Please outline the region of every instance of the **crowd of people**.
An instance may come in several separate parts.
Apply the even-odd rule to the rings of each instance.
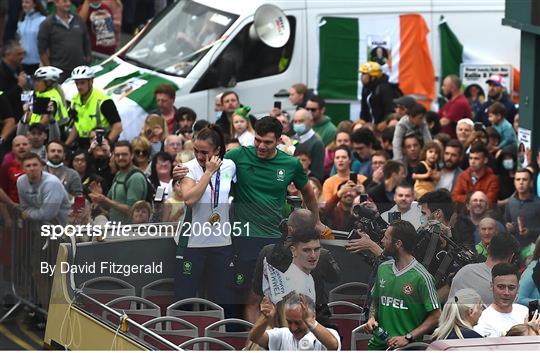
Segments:
[[[153,222],[181,222],[183,235],[178,242],[175,294],[181,300],[201,293],[224,306],[227,317],[243,317],[257,324],[249,337],[256,345],[272,349],[297,349],[305,336],[314,348],[339,349],[340,335],[329,325],[324,284],[337,281],[341,270],[330,253],[321,250],[320,239],[334,239],[331,230],[352,232],[345,249],[353,253],[369,253],[372,259],[371,305],[365,331],[374,334],[369,348],[402,347],[432,333],[435,339],[537,334],[539,329],[538,313],[528,318],[527,303],[540,299],[540,186],[540,156],[518,148],[517,130],[520,119],[497,74],[488,78],[489,94],[481,105],[464,97],[459,77],[451,75],[443,79],[442,90],[447,102],[435,113],[411,96],[399,96],[378,64],[370,61],[360,67],[363,85],[361,117],[327,116],[325,100],[300,83],[291,86],[288,99],[297,109],[290,111],[269,107],[267,116],[258,119],[250,114],[249,102],[243,102],[235,91],[220,92],[215,101],[216,120],[198,116],[190,107],[175,107],[175,88],[164,84],[153,92],[159,110],[147,114],[141,134],[131,141],[119,140],[124,124],[112,99],[92,84],[96,73],[89,66],[92,50],[111,55],[118,44],[119,23],[110,9],[111,33],[97,33],[94,12],[108,9],[107,1],[83,0],[74,14],[70,0],[53,0],[57,12],[47,17],[41,1],[23,0],[19,27],[20,41],[9,41],[3,45],[0,73],[0,213],[3,226],[1,264],[9,265],[9,241],[14,218],[54,224],[139,224]],[[441,247],[452,246],[471,255],[468,263],[441,275],[417,250],[421,232],[434,233],[434,229],[444,235]],[[269,265],[285,275],[283,280],[299,293],[277,297],[268,284]],[[359,208],[388,225],[377,240],[359,225]],[[75,81],[78,93],[68,103],[59,84],[69,76]],[[288,329],[265,330],[274,320],[281,301]],[[286,197],[298,197],[304,210],[295,210]],[[272,261],[277,250],[287,258],[283,267]],[[280,223],[290,214],[286,238]],[[31,82],[34,93],[30,98],[23,94]]]

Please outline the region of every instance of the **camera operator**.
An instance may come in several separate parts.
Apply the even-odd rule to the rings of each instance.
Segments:
[[[461,289],[470,288],[474,289],[482,298],[483,301],[487,306],[493,302],[492,284],[492,268],[499,263],[512,263],[514,256],[519,252],[519,244],[515,238],[505,233],[500,233],[491,239],[488,249],[488,256],[485,262],[466,265],[457,272],[452,281],[449,293],[449,298],[453,298],[456,292]]]
[[[318,318],[321,322],[328,321],[329,313],[327,306],[328,300],[328,291],[325,287],[325,282],[334,283],[338,281],[340,276],[341,271],[337,263],[328,249],[320,248],[319,235],[315,229],[316,222],[311,212],[306,209],[297,209],[291,213],[287,222],[286,229],[283,229],[284,236],[280,242],[276,244],[271,244],[264,247],[259,254],[254,272],[252,290],[260,297],[264,296],[263,279],[264,265],[265,259],[269,265],[283,273],[287,272],[292,265],[302,269],[307,269],[306,273],[313,278],[315,292],[313,296],[316,300],[317,304],[316,306]],[[319,249],[320,253],[315,253],[311,258],[307,257],[302,251],[295,255],[290,250],[301,248],[303,244],[312,242],[319,244]]]
[[[448,279],[450,276],[451,264],[446,263],[445,268],[441,267],[442,260],[447,260],[443,257],[439,257],[441,250],[448,250],[448,239],[452,238],[451,228],[449,226],[450,219],[454,212],[454,208],[450,193],[444,188],[424,194],[418,201],[421,208],[421,215],[420,220],[421,226],[418,230],[419,237],[418,244],[415,254],[417,258],[431,273],[435,274],[436,284],[441,301],[446,301],[449,289]]]
[[[433,277],[426,270],[413,256],[413,252],[416,247],[418,235],[412,224],[406,221],[399,220],[393,222],[386,230],[382,241],[384,249],[384,254],[393,258],[383,263],[378,267],[377,274],[371,293],[373,298],[370,309],[370,317],[363,329],[368,333],[374,333],[368,344],[369,350],[383,350],[387,348],[397,348],[405,346],[419,339],[436,327],[441,311]]]

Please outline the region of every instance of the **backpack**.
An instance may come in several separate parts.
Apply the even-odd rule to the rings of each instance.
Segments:
[[[128,181],[131,177],[132,176],[137,173],[141,173],[144,177],[146,182],[146,185],[147,189],[146,194],[143,200],[148,202],[152,207],[153,203],[153,200],[155,192],[155,189],[153,185],[143,172],[136,168],[133,168],[127,175],[123,182],[118,182],[117,180],[117,183],[123,184],[124,189],[127,195],[127,183]]]
[[[392,93],[393,99],[396,99],[401,97],[405,95],[404,94],[402,90],[400,88],[398,83],[388,82],[392,90]]]
[[[396,99],[401,97],[405,95],[401,89],[400,90],[399,83],[389,82],[385,82],[390,86],[392,93],[392,98],[395,99]],[[375,89],[375,93],[377,96],[380,92],[380,85],[378,85]]]

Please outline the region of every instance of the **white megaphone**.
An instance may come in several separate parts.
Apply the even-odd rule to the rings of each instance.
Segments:
[[[281,9],[274,5],[268,4],[264,4],[257,9],[254,16],[254,21],[249,31],[250,38],[254,40],[259,39],[268,46],[275,48],[283,47],[289,39],[290,35],[290,24],[285,14]]]

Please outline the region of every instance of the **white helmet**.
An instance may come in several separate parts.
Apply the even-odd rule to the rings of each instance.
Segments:
[[[73,80],[86,79],[93,79],[95,76],[94,71],[91,67],[82,65],[84,66],[79,66],[72,70],[71,77]]]
[[[52,66],[44,66],[37,69],[34,74],[34,78],[36,79],[50,81],[58,81],[63,70],[60,69]]]

